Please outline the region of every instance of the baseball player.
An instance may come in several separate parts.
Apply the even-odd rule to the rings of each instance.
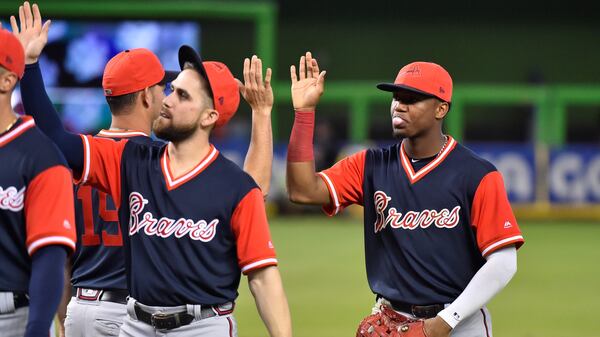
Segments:
[[[74,257],[72,269],[73,298],[69,303],[65,324],[67,336],[118,335],[120,326],[126,314],[126,299],[128,294],[125,276],[125,270],[122,248],[122,237],[115,205],[110,196],[89,186],[78,186],[76,190],[77,221],[80,244]],[[134,49],[118,53],[106,66],[103,78],[103,87],[112,115],[111,129],[101,131],[97,136],[114,139],[127,138],[133,141],[150,144],[149,136],[152,122],[157,117],[162,104],[164,84],[173,80],[177,73],[164,71],[157,57],[146,49]],[[271,92],[267,86],[259,87],[250,85],[250,76],[256,77],[257,69],[263,69],[259,58],[253,56],[252,60],[246,59],[244,65],[245,85],[238,81],[242,94],[253,109],[252,140],[245,163],[245,170],[255,178],[264,195],[268,193],[272,158],[272,142],[270,122],[270,113],[273,101]],[[29,5],[26,1],[19,11],[24,14],[20,21],[22,29],[19,35],[25,45],[36,44],[35,39],[42,40],[34,50],[38,51],[28,61],[28,76],[41,77],[37,59],[47,39],[47,30],[32,31],[37,26],[41,27],[41,16],[37,5],[33,5],[33,14]],[[60,127],[60,122],[54,113],[36,116],[48,126]],[[33,25],[26,26],[27,17],[33,18]],[[270,69],[267,69],[266,82],[270,81]],[[18,32],[18,27],[13,27],[14,32]]]
[[[17,116],[11,106],[11,94],[24,72],[24,52],[18,40],[9,32],[0,27],[0,162],[0,258],[0,335],[10,337],[48,336],[50,326],[61,296],[63,284],[63,270],[67,255],[74,251],[76,238],[74,223],[72,185],[71,173],[58,149],[36,126],[31,116]]]
[[[173,92],[164,99],[159,118],[152,123],[155,134],[169,142],[159,146],[124,140],[117,141],[98,137],[70,135],[60,128],[49,134],[65,154],[79,181],[94,186],[110,195],[117,206],[121,230],[129,234],[124,246],[128,288],[130,295],[127,305],[128,317],[121,328],[120,336],[237,336],[237,327],[232,314],[241,273],[246,274],[260,314],[271,336],[291,336],[291,321],[265,214],[263,195],[251,177],[221,155],[208,139],[212,129],[226,124],[236,111],[239,103],[239,87],[228,68],[220,62],[203,62],[192,48],[183,45],[178,52],[182,71],[172,83]],[[40,113],[55,113],[45,93],[41,77],[26,76],[28,83],[22,87],[24,101],[45,103]],[[257,69],[254,78],[249,78],[255,87],[271,87],[263,82],[261,70]]]
[[[491,318],[485,304],[504,288],[516,271],[516,250],[524,241],[508,201],[501,176],[495,167],[442,132],[442,121],[449,111],[452,97],[452,79],[446,70],[434,63],[416,62],[407,65],[400,70],[394,83],[379,84],[377,88],[393,93],[390,112],[392,131],[398,143],[386,148],[365,150],[345,158],[329,169],[315,174],[312,145],[315,108],[324,89],[324,71],[320,72],[317,62],[309,52],[300,59],[299,76],[291,66],[292,94],[295,118],[288,149],[287,182],[290,200],[306,204],[322,204],[327,215],[334,215],[348,205],[357,204],[364,206],[364,225],[366,268],[370,287],[377,298],[373,315],[361,323],[357,336],[421,336],[492,337]],[[415,319],[420,321],[404,324]]]

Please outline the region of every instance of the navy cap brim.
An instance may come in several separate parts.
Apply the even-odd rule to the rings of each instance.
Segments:
[[[408,86],[391,83],[380,83],[376,85],[378,89],[389,92],[393,92],[404,91],[404,90],[413,92],[432,97],[440,98],[436,96],[418,89]]]
[[[187,45],[182,45],[179,49],[178,54],[178,58],[181,70],[183,70],[185,63],[187,62],[191,63],[194,67],[207,81],[208,86],[212,97],[214,98],[212,92],[211,84],[206,71],[203,65],[202,60],[199,54],[191,47]]]
[[[171,82],[178,76],[179,72],[177,71],[165,71],[165,74],[163,78],[158,84],[160,85],[164,85],[167,83]]]

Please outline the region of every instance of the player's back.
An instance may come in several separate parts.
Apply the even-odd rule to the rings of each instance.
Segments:
[[[123,251],[123,234],[119,223],[117,206],[110,195],[88,185],[75,185],[74,190],[75,208],[78,242],[76,251],[72,258],[72,273],[71,282],[74,287],[96,289],[127,289],[127,285],[125,273],[125,259]],[[142,132],[101,130],[96,137],[108,138],[116,140],[125,139],[143,144],[154,144],[154,141]]]

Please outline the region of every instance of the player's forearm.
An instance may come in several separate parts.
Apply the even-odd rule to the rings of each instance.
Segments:
[[[260,188],[264,198],[268,195],[270,188],[270,183],[272,171],[273,153],[273,142],[271,120],[271,111],[269,107],[268,111],[253,111],[252,120],[251,140],[244,164],[244,171],[251,175]]]
[[[470,316],[485,305],[498,293],[507,285],[516,272],[517,268],[517,255],[515,246],[509,246],[490,254],[487,261],[473,277],[465,289],[461,294],[453,303],[438,314],[443,319],[453,328],[461,321]]]
[[[64,337],[64,322],[65,322],[68,303],[70,302],[71,296],[71,281],[70,283],[71,275],[71,262],[68,258],[64,270],[64,284],[62,298],[57,310],[57,316],[60,324],[59,328]]]
[[[255,299],[256,305],[259,313],[271,337],[292,337],[291,318],[287,300],[283,287],[280,275],[277,267],[271,266],[255,271],[249,275],[249,285],[251,292]]]
[[[32,267],[29,288],[29,314],[25,336],[28,337],[35,337],[47,335],[55,312],[61,297],[64,277],[63,270],[67,255],[64,247],[58,245],[44,246],[32,255]]]
[[[329,194],[327,189],[321,178],[315,173],[314,161],[308,162],[289,162],[288,160],[286,172],[286,183],[289,200],[295,203],[304,204],[323,205],[329,203]]]
[[[306,204],[325,204],[329,202],[329,195],[321,179],[316,175],[315,168],[313,146],[314,122],[315,111],[296,111],[294,123],[290,137],[288,148],[287,160],[286,181],[288,196],[292,202]]]
[[[83,147],[80,136],[67,132],[64,128],[60,119],[45,89],[39,63],[34,63],[26,66],[25,74],[20,84],[23,103],[26,113],[34,117],[36,124],[59,148],[65,157],[70,167],[77,173],[81,172],[83,165]]]

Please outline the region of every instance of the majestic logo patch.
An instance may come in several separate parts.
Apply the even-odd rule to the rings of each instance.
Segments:
[[[4,189],[0,186],[0,209],[7,210],[15,212],[18,212],[22,210],[24,206],[25,187],[18,191],[15,187],[11,187]]]
[[[188,236],[192,239],[207,242],[211,241],[216,235],[216,227],[219,222],[217,218],[209,222],[202,220],[196,221],[189,219],[180,218],[176,220],[164,217],[157,220],[151,212],[145,212],[141,218],[140,217],[145,206],[149,202],[140,193],[132,192],[129,197],[130,214],[129,231],[131,237],[142,230],[146,235],[167,238],[173,235],[177,238]]]
[[[409,211],[403,214],[397,211],[395,207],[387,208],[391,199],[384,191],[376,191],[374,194],[374,203],[376,214],[376,220],[374,224],[374,233],[381,232],[388,224],[393,228],[399,228],[411,230],[418,228],[427,228],[433,224],[439,228],[453,228],[458,224],[459,220],[460,206],[456,206],[451,210],[445,208],[439,211],[426,209],[419,212],[413,211]]]

